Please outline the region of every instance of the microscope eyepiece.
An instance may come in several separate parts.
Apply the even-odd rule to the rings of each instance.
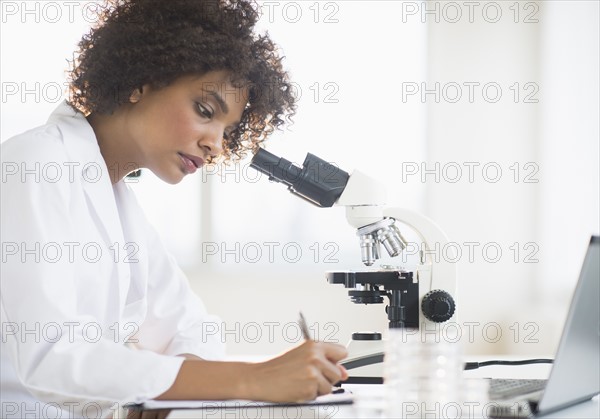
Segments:
[[[253,157],[250,166],[269,177],[269,179],[286,184],[288,186],[292,186],[294,181],[298,179],[302,169],[296,166],[291,162],[283,158],[277,156],[261,148]]]
[[[349,178],[348,173],[308,152],[302,167],[298,167],[289,161],[260,148],[251,161],[250,166],[262,173],[268,175],[270,180],[284,183],[292,193],[320,207],[332,207],[344,190]]]

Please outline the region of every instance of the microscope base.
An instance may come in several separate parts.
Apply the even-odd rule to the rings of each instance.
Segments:
[[[340,364],[348,370],[349,378],[343,383],[350,384],[383,384],[383,371],[384,349],[385,344],[378,333],[369,335],[378,335],[379,339],[374,340],[370,339],[364,340],[355,338],[356,335],[360,335],[364,337],[365,334],[354,334],[352,339],[347,346],[348,352],[348,358]]]

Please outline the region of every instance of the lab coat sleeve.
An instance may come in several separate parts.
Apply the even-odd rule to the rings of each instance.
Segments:
[[[209,360],[222,360],[225,355],[225,347],[221,334],[222,320],[217,316],[208,314],[203,302],[193,291],[186,276],[179,267],[175,259],[165,248],[158,234],[145,218],[140,215],[140,219],[146,226],[149,255],[148,260],[149,265],[148,286],[148,311],[145,319],[136,335],[139,347],[170,355],[191,354]],[[138,206],[136,213],[143,214],[142,209]],[[133,192],[130,192],[134,201]]]
[[[23,179],[20,171],[17,175],[3,176],[1,188],[2,210],[1,214],[3,257],[1,272],[0,313],[2,324],[2,349],[7,351],[20,381],[36,398],[49,403],[55,403],[75,415],[89,415],[90,403],[108,410],[116,402],[142,402],[160,395],[172,385],[183,362],[183,358],[158,354],[147,350],[135,350],[115,341],[107,332],[98,339],[90,337],[88,325],[97,325],[99,320],[85,313],[85,308],[79,304],[75,284],[86,279],[79,277],[76,262],[65,256],[56,261],[40,252],[47,243],[62,244],[75,241],[78,226],[72,223],[70,213],[74,193],[79,187],[75,180],[63,175],[59,181],[47,181],[43,176],[36,178],[34,173]],[[25,164],[29,170],[57,165],[64,168],[70,159],[62,145],[62,140],[56,125],[42,130],[27,134],[3,148],[3,165],[13,164],[21,171]]]

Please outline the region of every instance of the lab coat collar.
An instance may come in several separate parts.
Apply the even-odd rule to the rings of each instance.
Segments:
[[[58,106],[50,116],[48,120],[48,124],[55,124],[60,127],[64,142],[70,157],[77,157],[77,162],[81,162],[84,165],[91,162],[98,162],[102,161],[102,166],[106,166],[101,155],[95,134],[91,126],[88,122],[83,113],[74,109],[65,101]]]
[[[63,101],[49,117],[48,123],[57,125],[61,132],[64,145],[71,164],[76,164],[85,195],[89,206],[95,216],[99,229],[104,233],[106,244],[110,246],[115,243],[124,244],[123,231],[120,220],[113,187],[110,178],[108,169],[100,151],[95,133],[83,113],[75,110],[67,103]]]

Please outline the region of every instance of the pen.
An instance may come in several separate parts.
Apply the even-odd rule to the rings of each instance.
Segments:
[[[306,321],[305,317],[303,316],[302,312],[299,312],[299,325],[305,340],[312,340]]]

